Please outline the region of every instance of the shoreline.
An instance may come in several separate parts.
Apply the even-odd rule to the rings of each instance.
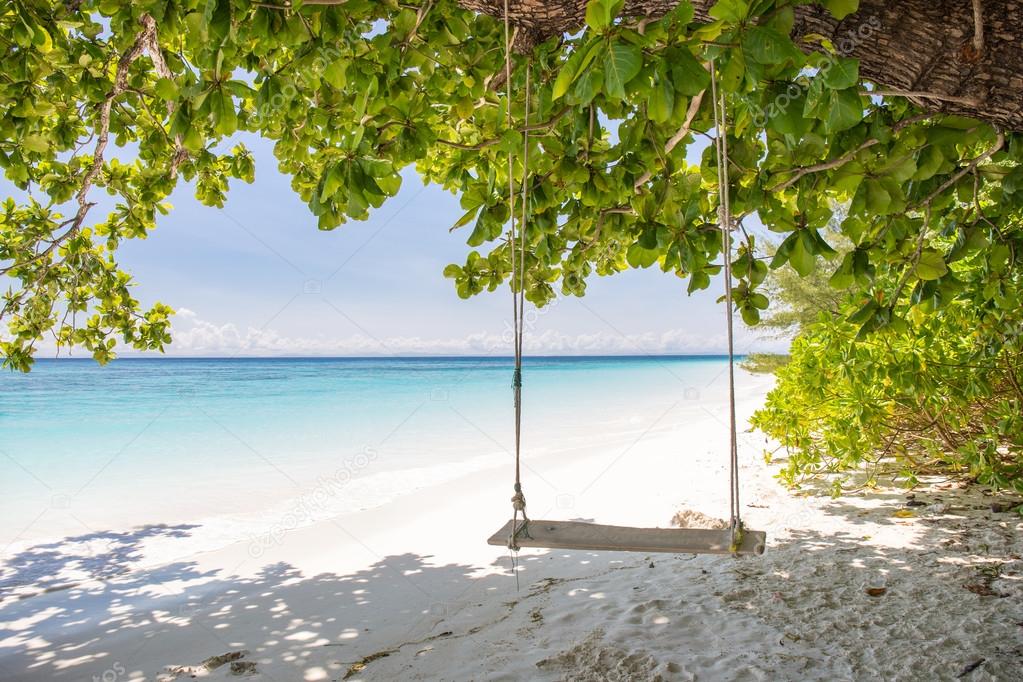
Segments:
[[[329,520],[341,522],[350,517],[369,514],[394,503],[403,506],[402,498],[419,493],[425,499],[448,496],[444,491],[467,487],[461,480],[477,475],[468,486],[473,489],[493,487],[497,498],[503,500],[505,483],[511,469],[510,454],[494,441],[492,451],[463,460],[395,469],[372,470],[381,457],[372,453],[367,460],[361,453],[330,469],[309,467],[310,474],[303,476],[303,485],[266,501],[256,510],[208,515],[188,515],[188,500],[168,500],[173,517],[155,510],[140,523],[132,524],[125,509],[118,518],[123,522],[100,527],[86,526],[78,515],[72,515],[65,534],[48,533],[10,542],[0,563],[0,604],[141,570],[145,570],[242,544],[256,561],[286,535]],[[598,434],[582,429],[561,433],[556,441],[541,442],[542,424],[529,434],[524,459],[526,486],[530,490],[530,467],[571,466],[597,473],[599,468],[586,462],[594,451],[627,451],[636,443],[658,439],[665,452],[685,453],[684,432],[711,433],[710,441],[720,445],[727,436],[719,412],[726,406],[713,391],[698,402],[682,398],[650,425],[623,420]],[[738,387],[755,397],[739,399],[739,409],[748,412],[758,406],[772,379],[740,373]],[[43,551],[54,556],[54,566],[37,561],[32,569],[44,579],[39,584],[17,569],[20,557]],[[561,500],[556,492],[545,500],[546,508],[565,508],[572,483],[566,479]],[[666,523],[670,515],[636,521],[650,525]],[[103,564],[104,555],[118,560],[115,569]],[[549,488],[549,481],[533,480],[537,489]],[[152,491],[158,496],[166,496],[166,491]]]
[[[905,494],[891,490],[838,499],[785,492],[761,457],[763,438],[746,433],[740,443],[743,515],[749,527],[769,532],[767,554],[751,558],[525,550],[518,555],[518,590],[508,554],[484,543],[510,514],[510,460],[402,496],[380,507],[291,529],[256,559],[241,541],[95,582],[0,605],[0,675],[6,680],[78,679],[111,675],[120,680],[237,679],[314,680],[608,679],[861,679],[885,672],[891,677],[952,677],[981,658],[968,680],[1003,680],[1021,660],[1010,646],[1023,620],[1023,525],[1017,516],[986,514],[968,504],[920,508],[912,517],[897,516]],[[574,453],[528,458],[524,482],[531,516],[665,527],[676,512],[720,518],[728,510],[725,430],[712,414],[668,425],[619,448],[594,438]],[[983,492],[932,489],[916,493],[922,499],[984,500]],[[739,407],[742,422],[763,396],[746,392]]]

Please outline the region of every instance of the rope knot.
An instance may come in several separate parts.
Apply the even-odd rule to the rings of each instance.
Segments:
[[[522,372],[521,368],[517,367],[513,371],[513,380],[512,384],[513,388],[522,388]]]
[[[511,499],[514,511],[524,513],[526,505],[526,501],[523,493],[521,483],[517,481],[514,485],[514,494]]]

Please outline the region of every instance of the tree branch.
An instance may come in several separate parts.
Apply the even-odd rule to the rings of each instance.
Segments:
[[[664,151],[665,155],[670,153],[680,141],[686,137],[689,133],[693,122],[702,102],[702,99],[706,91],[703,90],[691,99],[685,119],[682,125],[676,133],[666,142]],[[653,176],[653,171],[646,171],[634,184],[634,190],[638,191],[640,187],[650,180]]]
[[[767,191],[772,193],[784,190],[790,187],[803,177],[809,174],[837,168],[850,161],[861,151],[879,143],[878,139],[870,138],[856,148],[837,158],[830,161],[820,163],[796,169],[793,176],[787,180],[770,187]]]
[[[521,126],[515,129],[520,133],[545,131],[554,125],[570,111],[572,110],[572,106],[566,106],[545,122]],[[470,151],[478,151],[483,149],[500,143],[503,138],[494,138],[475,144],[466,144],[440,139],[435,140],[440,144],[458,149]]]
[[[879,140],[872,138],[867,140],[855,149],[836,159],[793,170],[795,174],[789,179],[768,188],[767,192],[775,192],[785,190],[806,175],[840,167],[854,158],[856,154],[865,149],[878,144]],[[900,121],[893,126],[892,131],[896,133],[914,123],[930,118],[930,114],[920,114]]]
[[[10,271],[47,257],[61,245],[79,233],[89,211],[95,204],[88,201],[88,195],[104,164],[104,155],[109,139],[110,118],[115,99],[128,89],[128,78],[131,65],[146,51],[150,51],[157,70],[162,75],[170,73],[160,53],[156,35],[157,24],[150,14],[143,14],[140,20],[142,28],[129,48],[122,53],[118,61],[113,86],[100,104],[98,122],[94,133],[96,140],[91,164],[83,177],[81,186],[74,197],[78,207],[74,216],[62,224],[71,226],[64,234],[57,237],[42,251],[25,261],[13,264],[0,274],[5,274]],[[46,267],[34,282],[40,281],[48,271]],[[175,160],[180,156],[176,152]]]
[[[1004,132],[998,131],[994,145],[986,151],[969,162],[969,164],[943,183],[923,200],[912,208],[918,208],[923,206],[927,206],[939,195],[966,175],[971,172],[981,163],[989,158],[996,153],[1003,147],[1005,140]]]
[[[860,94],[868,96],[880,96],[933,99],[933,100],[956,103],[971,106],[979,106],[981,103],[978,99],[970,97],[964,97],[931,92],[919,91],[908,91],[893,89],[876,89],[872,90],[863,90]]]

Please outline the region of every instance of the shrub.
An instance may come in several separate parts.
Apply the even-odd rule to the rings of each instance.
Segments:
[[[797,485],[806,478],[866,469],[868,487],[883,479],[913,486],[920,475],[941,473],[996,487],[1023,490],[1023,390],[1021,386],[1021,342],[1018,312],[976,310],[968,302],[956,302],[932,312],[912,308],[902,324],[859,338],[860,326],[842,317],[821,313],[814,322],[804,327],[792,344],[790,361],[777,371],[778,383],[751,422],[777,441],[789,452],[782,479],[790,485]],[[849,476],[836,476],[833,481],[835,495],[849,482]]]

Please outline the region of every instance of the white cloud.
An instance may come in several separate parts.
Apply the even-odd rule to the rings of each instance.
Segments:
[[[344,337],[291,337],[271,328],[260,329],[251,327],[241,329],[233,323],[217,324],[203,319],[191,309],[179,309],[173,325],[173,343],[167,350],[168,355],[193,356],[276,356],[445,355],[504,355],[510,353],[511,343],[510,329],[501,334],[478,333],[456,338],[425,338],[418,336],[397,336],[374,338],[362,333]],[[554,330],[527,333],[524,343],[526,353],[558,355],[679,354],[722,353],[727,346],[724,331],[708,334],[681,329],[659,333],[625,334],[612,333],[567,334]],[[740,353],[756,350],[783,350],[788,344],[759,339],[755,333],[738,326],[735,350]]]

